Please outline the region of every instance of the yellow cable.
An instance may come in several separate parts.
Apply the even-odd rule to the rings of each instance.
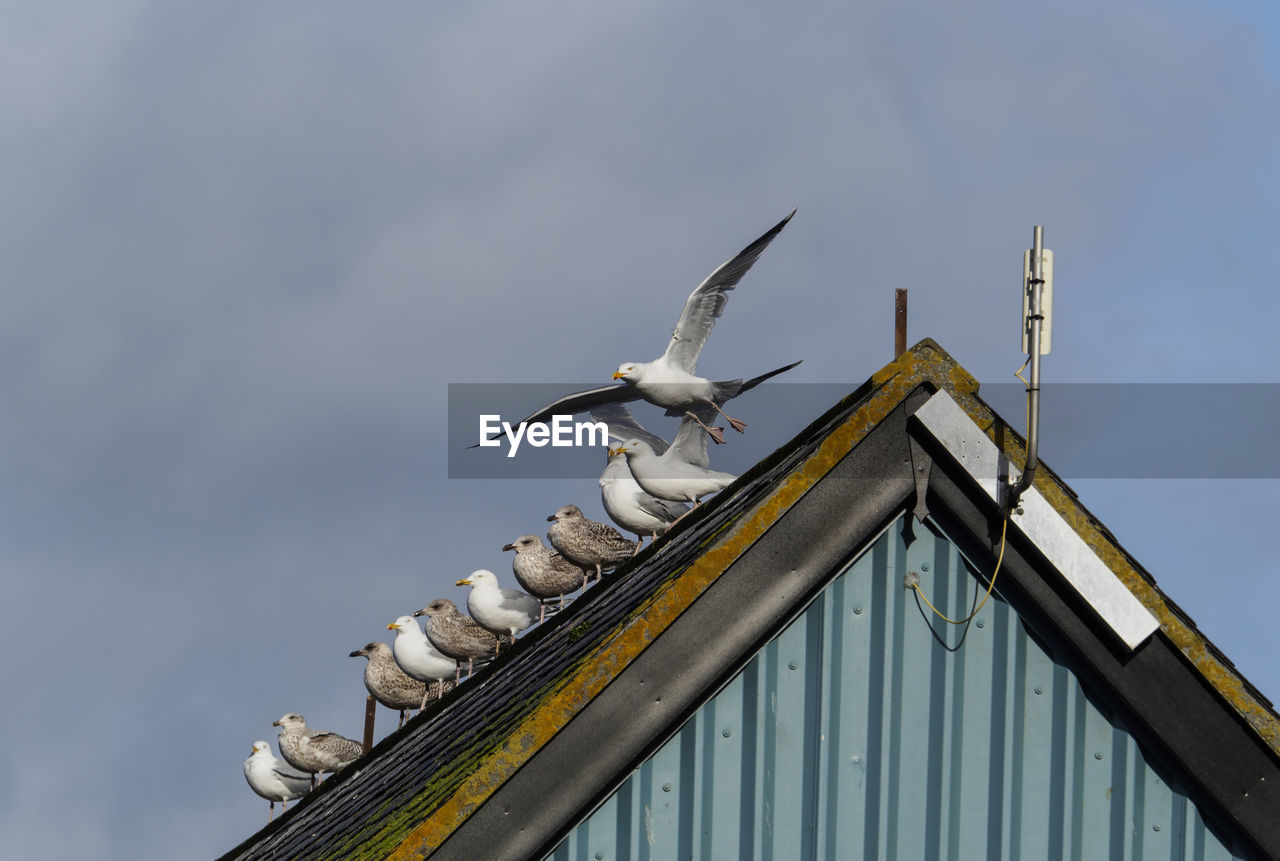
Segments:
[[[924,594],[920,588],[918,582],[911,586],[933,613],[946,622],[955,625],[965,624],[972,620],[983,607],[992,593],[997,576],[1001,567],[1005,546],[1005,540],[1009,516],[1007,513],[1002,522],[1001,543],[996,565],[989,580],[989,585],[982,600],[974,610],[966,617],[960,620],[954,620],[946,616],[935,607]]]

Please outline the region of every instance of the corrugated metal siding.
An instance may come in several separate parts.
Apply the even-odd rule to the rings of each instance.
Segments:
[[[823,591],[819,598],[563,841],[551,857],[557,861],[766,858],[895,859],[1223,859],[1232,857],[1184,795],[1167,785],[1130,736],[1093,706],[1074,676],[1037,645],[1007,605],[993,595],[967,632],[936,620],[902,585],[905,572],[915,570],[932,601],[952,618],[966,616],[983,589],[950,544],[920,527],[909,549],[903,545],[900,521]]]

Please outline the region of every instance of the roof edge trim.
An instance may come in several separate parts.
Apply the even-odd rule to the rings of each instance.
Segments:
[[[1133,652],[1160,627],[1157,620],[1137,598],[1033,486],[1020,497],[1018,506],[1009,519],[1044,555],[1125,645]],[[914,414],[920,423],[952,456],[990,498],[998,503],[1003,501],[1003,483],[1018,473],[1005,455],[969,417],[945,390],[939,390]]]

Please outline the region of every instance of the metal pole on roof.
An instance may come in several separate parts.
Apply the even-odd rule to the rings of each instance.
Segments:
[[[1038,464],[1038,436],[1040,393],[1040,366],[1042,326],[1044,321],[1042,303],[1044,281],[1042,263],[1043,241],[1043,226],[1034,226],[1033,245],[1030,256],[1030,275],[1028,287],[1031,293],[1028,318],[1029,328],[1029,343],[1030,380],[1027,387],[1028,400],[1027,449],[1026,463],[1019,481],[1011,488],[1008,499],[1007,508],[1011,510],[1015,507],[1021,494],[1031,486]]]
[[[373,743],[377,704],[376,699],[371,695],[367,695],[363,741],[362,745],[364,753],[368,753],[372,747]]]
[[[907,350],[907,312],[908,290],[903,288],[896,288],[895,293],[895,336],[894,355],[895,359]]]

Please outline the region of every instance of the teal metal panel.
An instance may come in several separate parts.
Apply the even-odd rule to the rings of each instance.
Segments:
[[[908,570],[919,574],[921,587],[940,610],[955,619],[968,614],[986,588],[949,542],[918,526],[910,548],[903,543],[899,520],[839,575],[806,609],[557,847],[551,858],[635,861],[678,859],[1033,859],[1214,861],[1234,857],[1205,825],[1196,807],[1148,761],[1132,737],[1091,702],[1075,676],[1042,649],[996,592],[967,630],[938,621],[902,582]]]

